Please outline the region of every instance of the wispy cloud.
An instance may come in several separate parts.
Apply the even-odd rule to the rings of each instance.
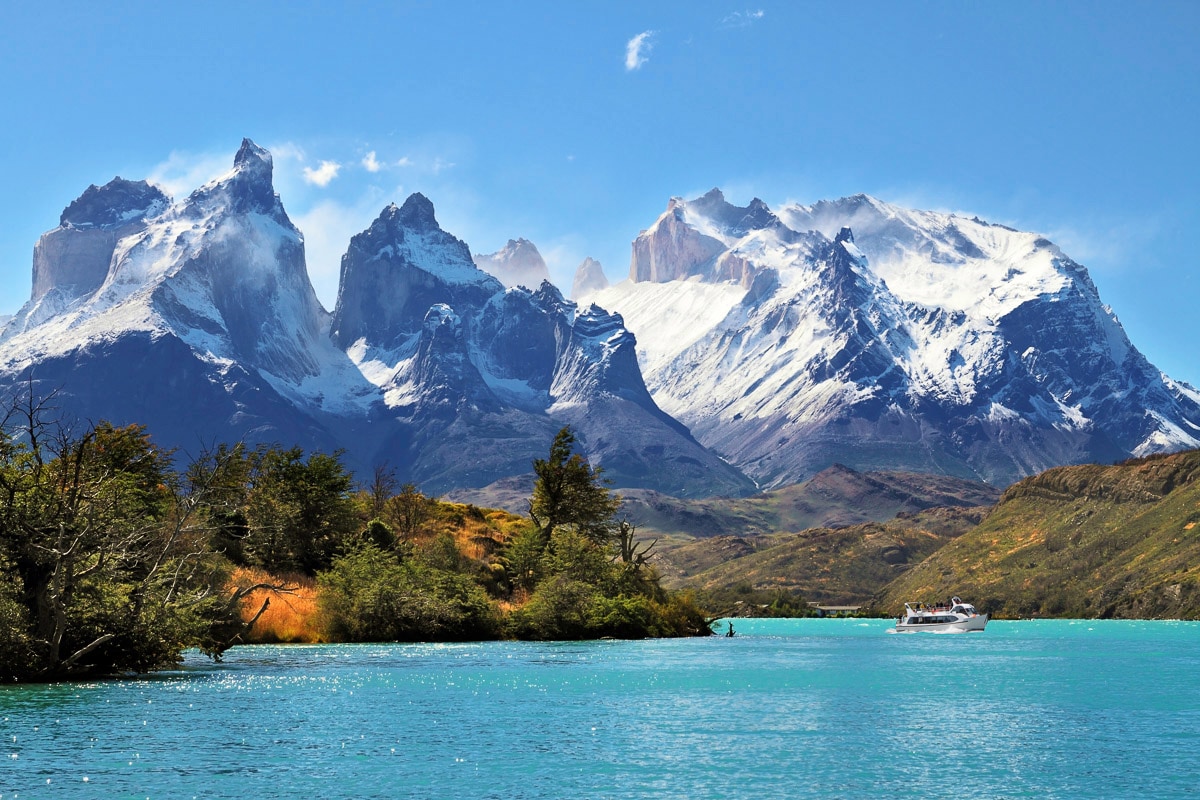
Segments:
[[[337,175],[341,167],[339,163],[331,161],[321,161],[320,166],[315,170],[309,167],[303,169],[304,180],[309,183],[322,187],[327,186]]]
[[[649,54],[653,46],[653,38],[655,31],[648,30],[638,34],[628,41],[626,46],[625,67],[627,71],[633,71],[639,69],[647,62]]]
[[[392,196],[379,189],[370,189],[348,202],[324,199],[312,206],[292,214],[293,221],[303,233],[308,273],[317,295],[326,307],[332,309],[336,299],[340,269],[340,260],[353,236],[367,228],[389,200],[401,198],[403,190],[399,186]]]
[[[375,173],[379,172],[383,168],[383,164],[377,160],[375,151],[370,151],[362,160],[362,165],[368,172]]]
[[[740,28],[747,27],[762,19],[766,15],[762,9],[754,10],[737,11],[728,15],[721,20],[720,27],[725,28]]]
[[[229,152],[199,154],[176,151],[172,151],[166,160],[154,166],[148,177],[148,181],[159,186],[172,196],[178,198],[186,195],[200,186],[229,172],[233,164],[233,155]]]

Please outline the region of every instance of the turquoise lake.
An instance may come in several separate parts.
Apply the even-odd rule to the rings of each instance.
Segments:
[[[991,622],[984,634],[891,634],[884,620],[735,620],[735,638],[626,642],[238,647],[220,665],[190,654],[182,669],[136,680],[0,688],[0,800],[23,798],[641,798],[1087,798],[1180,797],[1200,795],[1200,623],[1101,621]]]

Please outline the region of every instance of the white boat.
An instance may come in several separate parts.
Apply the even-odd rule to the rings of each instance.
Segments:
[[[924,603],[905,603],[905,613],[897,619],[895,628],[896,632],[910,633],[915,632],[963,632],[984,631],[989,615],[979,613],[974,606],[955,597],[947,604],[928,605]]]

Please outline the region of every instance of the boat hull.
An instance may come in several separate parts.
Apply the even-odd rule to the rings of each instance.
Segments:
[[[984,630],[988,619],[987,613],[950,622],[928,623],[921,623],[911,624],[907,622],[897,622],[895,629],[897,633],[916,633],[920,632],[937,633],[956,633],[979,632]]]

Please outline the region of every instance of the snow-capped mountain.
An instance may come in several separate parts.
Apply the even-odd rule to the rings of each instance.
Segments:
[[[53,402],[69,417],[146,423],[161,441],[194,452],[232,431],[251,441],[281,441],[326,449],[337,445],[327,429],[283,392],[320,375],[324,363],[336,361],[337,353],[326,337],[327,318],[307,280],[302,240],[273,191],[271,155],[247,140],[238,151],[231,171],[175,204],[153,186],[116,179],[103,187],[90,188],[65,210],[59,227],[42,236],[35,259],[35,289],[30,300],[0,334],[0,374],[8,387],[31,378],[43,393],[59,392]]]
[[[519,286],[532,287],[540,286],[543,281],[549,281],[550,277],[547,266],[536,246],[522,237],[516,240],[510,239],[501,250],[491,254],[475,254],[472,259],[480,269],[495,277],[503,283],[505,287],[512,288]]]
[[[741,494],[754,486],[745,476],[697,443],[685,428],[658,409],[641,379],[631,335],[618,317],[593,307],[582,314],[546,281],[535,290],[506,287],[474,264],[467,244],[439,228],[431,201],[418,194],[385,209],[370,227],[353,238],[342,261],[341,285],[333,314],[320,306],[306,272],[303,241],[273,188],[273,162],[268,152],[245,139],[229,172],[176,203],[145,182],[116,181],[90,188],[64,211],[59,227],[43,236],[36,250],[32,299],[0,331],[0,386],[11,394],[28,381],[69,419],[145,424],[158,443],[194,453],[217,442],[242,440],[326,450],[345,449],[348,464],[363,473],[384,462],[428,492],[481,485],[528,472],[563,424],[572,424],[585,452],[618,486],[643,487],[680,495]]]
[[[527,471],[561,425],[571,424],[591,458],[618,486],[635,487],[653,483],[674,494],[740,494],[753,488],[749,480],[698,444],[684,427],[660,411],[644,386],[634,350],[634,339],[618,317],[593,306],[581,314],[546,280],[535,291],[521,286],[505,289],[498,279],[476,267],[465,244],[440,228],[428,199],[414,194],[399,208],[390,205],[367,231],[354,237],[342,264],[342,279],[332,324],[333,338],[379,392],[389,413],[404,422],[380,450],[391,458],[411,462],[414,477],[428,485],[478,485]],[[469,484],[458,476],[469,470]]]
[[[772,211],[759,200],[737,208],[715,190],[691,202],[674,197],[663,215],[634,241],[629,280],[582,297],[619,311],[638,337],[638,353],[649,390],[661,408],[689,426],[697,438],[768,487],[799,481],[836,462],[861,469],[884,468],[944,472],[1002,483],[1051,466],[1200,446],[1200,392],[1161,374],[1133,347],[1110,309],[1103,305],[1086,271],[1043,237],[953,215],[902,209],[865,196]]]

